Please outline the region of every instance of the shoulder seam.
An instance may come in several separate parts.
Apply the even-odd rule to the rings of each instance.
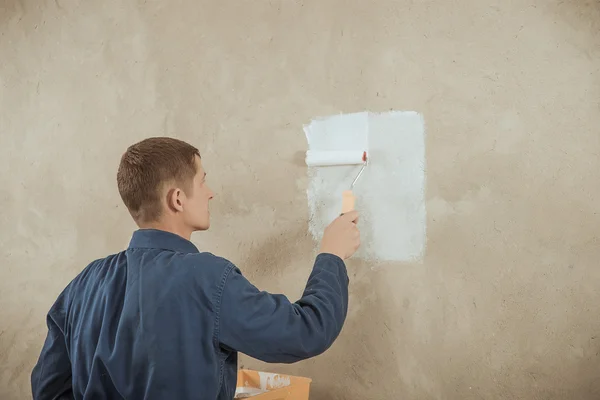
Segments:
[[[236,267],[229,261],[228,261],[217,290],[215,302],[215,324],[214,329],[213,340],[216,352],[219,348],[220,324],[220,309],[223,291],[226,282],[230,273]],[[223,381],[224,367],[224,363],[220,361],[219,370],[219,375],[218,392],[220,392]]]
[[[224,287],[229,275],[235,266],[230,262],[228,262],[225,269],[218,287],[217,289],[215,306],[216,306],[215,327],[214,338],[215,346],[219,346],[219,333],[220,313],[220,309],[223,291]]]

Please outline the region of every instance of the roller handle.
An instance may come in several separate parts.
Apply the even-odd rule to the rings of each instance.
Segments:
[[[342,193],[342,213],[346,213],[354,210],[355,204],[355,197],[352,191],[351,190],[347,190]]]

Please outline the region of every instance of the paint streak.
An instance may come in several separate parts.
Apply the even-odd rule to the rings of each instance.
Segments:
[[[245,387],[237,387],[235,392],[234,399],[248,398],[251,397],[261,394],[267,393],[267,390],[264,390],[247,386],[243,386]]]
[[[288,386],[292,383],[291,382],[290,377],[272,373],[263,372],[259,371],[260,383],[260,388],[263,390],[270,390],[277,389]]]
[[[335,115],[314,120],[304,128],[310,151],[362,151],[364,157],[369,153],[369,167],[365,169],[363,177],[356,184],[353,190],[356,197],[356,208],[360,214],[362,245],[355,256],[367,260],[396,261],[413,261],[421,259],[425,250],[426,238],[426,214],[424,197],[425,181],[425,137],[423,117],[415,112],[403,112],[373,113],[364,112]],[[307,191],[309,210],[309,230],[315,240],[320,241],[324,229],[340,212],[342,195],[357,174],[356,166],[309,167],[309,183]]]

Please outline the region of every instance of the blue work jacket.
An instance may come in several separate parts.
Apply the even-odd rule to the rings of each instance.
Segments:
[[[349,281],[343,260],[332,254],[318,254],[301,300],[292,303],[284,296],[259,290],[245,278],[237,267],[227,260],[207,252],[200,252],[191,241],[172,233],[151,229],[142,229],[134,232],[129,247],[124,251],[92,262],[61,292],[47,315],[48,332],[39,359],[32,372],[31,381],[34,400],[57,399],[216,399],[233,399],[236,386],[238,351],[265,362],[291,363],[315,356],[328,349],[340,333],[347,314]]]

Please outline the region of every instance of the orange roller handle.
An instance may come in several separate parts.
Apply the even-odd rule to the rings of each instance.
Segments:
[[[355,206],[355,197],[352,191],[351,190],[347,190],[342,193],[342,213],[346,213],[354,210]]]

